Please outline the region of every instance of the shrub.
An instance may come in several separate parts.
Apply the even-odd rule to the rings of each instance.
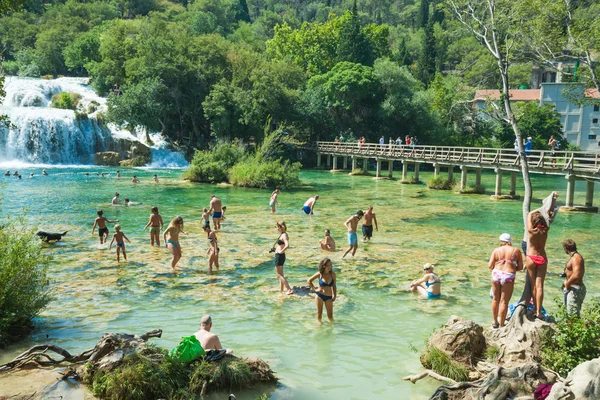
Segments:
[[[50,106],[54,108],[75,110],[82,96],[76,93],[61,92],[52,96],[52,101]]]
[[[49,282],[46,271],[51,257],[43,255],[40,241],[34,236],[33,232],[24,227],[25,223],[20,219],[10,220],[0,227],[0,279],[0,348],[8,343],[22,337],[32,329],[33,325],[32,321],[51,299],[49,292]]]
[[[575,367],[581,363],[595,358],[600,357],[600,322],[600,298],[592,298],[583,308],[580,318],[574,315],[569,316],[563,302],[556,300],[558,308],[557,321],[554,330],[547,333],[542,339],[542,364],[547,367],[565,376]]]
[[[485,194],[485,187],[482,185],[477,185],[473,186],[467,185],[461,190],[460,188],[460,184],[455,182],[452,186],[454,191],[463,194]]]
[[[218,183],[227,181],[228,171],[232,166],[244,158],[245,154],[245,148],[239,142],[235,141],[230,143],[224,142],[217,143],[210,151],[196,151],[189,167],[183,178],[194,182]]]
[[[421,361],[425,367],[441,375],[459,382],[467,381],[469,376],[467,368],[454,361],[443,351],[434,346],[428,346],[421,357]]]
[[[428,188],[438,190],[451,190],[456,181],[452,180],[448,180],[441,176],[437,176],[439,177],[433,177],[426,183],[428,187]]]
[[[299,185],[300,181],[299,176],[299,172],[301,167],[301,163],[291,163],[287,160],[283,161],[279,159],[270,161],[264,159],[257,155],[255,155],[244,160],[233,166],[229,172],[229,179],[230,183],[240,186],[260,188],[290,188]]]
[[[408,176],[406,180],[401,180],[400,183],[403,184],[420,184],[421,182],[420,180],[416,179],[414,175]]]
[[[371,174],[366,170],[364,170],[360,168],[355,168],[357,169],[353,169],[350,174],[354,176],[354,175],[358,175],[367,176]]]

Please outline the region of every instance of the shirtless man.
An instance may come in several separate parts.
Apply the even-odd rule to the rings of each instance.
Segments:
[[[570,258],[566,265],[565,269],[566,279],[562,286],[564,295],[564,303],[567,309],[567,313],[571,315],[575,314],[579,317],[583,301],[586,295],[586,288],[583,282],[583,278],[585,271],[584,259],[577,251],[576,243],[571,239],[566,239],[561,243],[565,252],[570,255]]]
[[[364,222],[362,226],[363,242],[370,241],[373,231],[373,221],[375,224],[375,228],[378,232],[378,225],[375,213],[373,211],[373,207],[369,206],[368,210],[364,214]]]
[[[120,220],[110,220],[103,216],[103,211],[98,209],[97,213],[98,217],[95,219],[94,224],[92,230],[93,235],[97,225],[98,227],[98,231],[100,239],[100,244],[102,244],[106,241],[109,231],[106,226],[106,222],[111,223],[118,223]]]
[[[209,315],[205,315],[201,318],[200,325],[200,330],[194,334],[200,343],[202,347],[205,351],[212,350],[219,350],[223,348],[218,337],[216,334],[210,332],[212,325],[212,320]],[[232,353],[232,349],[227,349],[227,353],[230,354]]]
[[[212,193],[211,197],[209,213],[212,213],[213,223],[215,230],[220,230],[221,226],[222,212],[222,203],[220,199],[213,194]]]
[[[303,211],[308,215],[312,215],[315,204],[319,197],[318,195],[314,195],[316,196],[310,198],[305,202],[303,207],[302,208]]]
[[[336,247],[335,241],[334,240],[330,235],[330,230],[326,228],[325,233],[325,238],[319,241],[322,250],[331,251],[335,251]]]
[[[131,182],[135,184],[139,183],[139,180],[136,175],[134,175],[131,181]]]
[[[348,231],[348,242],[349,246],[342,257],[343,258],[352,250],[352,256],[354,256],[358,246],[357,227],[359,220],[363,217],[364,213],[361,209],[355,213],[357,214],[350,217],[344,224]]]
[[[113,197],[112,202],[113,205],[117,205],[121,203],[120,202],[119,198],[120,194],[117,192],[115,192],[115,196]]]

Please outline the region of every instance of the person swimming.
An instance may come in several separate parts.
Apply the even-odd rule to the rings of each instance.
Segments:
[[[439,277],[433,272],[434,265],[427,263],[423,265],[423,270],[425,274],[421,279],[413,281],[410,286],[410,290],[414,292],[418,291],[420,295],[424,297],[429,299],[433,299],[441,297],[441,281]]]

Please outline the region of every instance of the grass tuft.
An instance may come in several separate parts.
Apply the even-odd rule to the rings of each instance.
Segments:
[[[421,361],[425,367],[441,375],[459,382],[467,381],[469,374],[467,368],[454,361],[443,351],[434,346],[428,346],[421,357]]]
[[[454,180],[450,180],[446,179],[441,176],[438,176],[427,181],[426,185],[431,189],[438,190],[451,190],[455,182]]]

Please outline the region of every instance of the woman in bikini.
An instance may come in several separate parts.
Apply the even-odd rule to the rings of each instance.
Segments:
[[[182,254],[181,249],[179,242],[179,233],[187,234],[184,230],[183,218],[181,216],[177,216],[170,222],[168,226],[165,230],[163,234],[163,238],[172,255],[171,266],[174,270],[176,265],[180,259]],[[167,240],[167,235],[170,237]]]
[[[289,237],[287,233],[287,227],[285,221],[281,221],[276,224],[278,230],[280,234],[276,243],[274,247],[275,249],[275,264],[277,277],[280,282],[280,292],[284,293],[284,287],[286,290],[286,294],[290,295],[294,293],[287,280],[284,276],[283,267],[286,260],[285,252],[289,247]]]
[[[211,230],[210,225],[204,226],[203,230],[207,233],[208,239],[210,246],[207,252],[208,256],[209,254],[208,263],[209,273],[212,272],[213,264],[218,271],[219,267],[219,254],[220,250],[218,246],[218,240],[215,231]]]
[[[318,268],[319,272],[315,273],[308,281],[309,286],[315,291],[316,297],[317,318],[320,325],[322,322],[322,317],[323,305],[325,305],[328,319],[333,322],[333,303],[336,299],[337,295],[336,279],[336,275],[333,271],[333,266],[332,261],[328,258],[324,258],[319,264]],[[317,289],[312,282],[318,278],[319,280],[319,286]]]
[[[528,214],[527,223],[527,229],[529,236],[525,266],[526,266],[532,288],[532,296],[534,300],[536,318],[544,319],[543,315],[541,311],[544,295],[543,290],[544,282],[547,270],[547,258],[545,250],[545,246],[547,241],[549,227],[543,215],[538,211],[533,211]]]
[[[425,274],[421,279],[413,281],[410,286],[410,290],[414,292],[418,291],[420,295],[426,298],[432,299],[441,297],[441,281],[439,277],[433,272],[434,267],[431,263],[427,263],[423,265],[423,270]]]
[[[523,269],[522,253],[519,249],[512,246],[512,241],[511,237],[507,232],[499,236],[500,246],[494,249],[489,260],[488,266],[492,273],[491,280],[493,296],[492,304],[493,328],[503,327],[505,322],[508,309],[508,305],[513,292],[516,272]]]

